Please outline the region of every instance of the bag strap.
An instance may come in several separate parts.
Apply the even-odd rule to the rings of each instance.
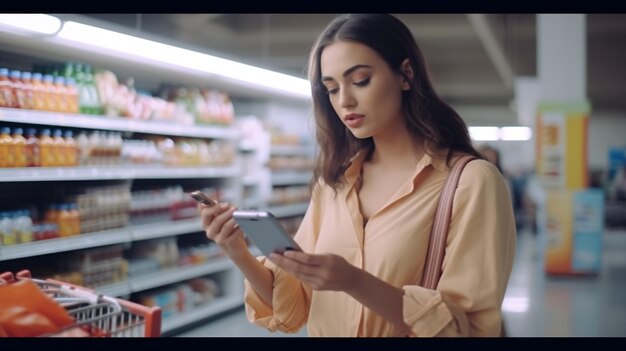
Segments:
[[[460,176],[466,164],[471,161],[478,158],[472,155],[466,155],[458,158],[452,167],[448,175],[440,196],[431,232],[425,267],[421,285],[422,286],[429,289],[436,289],[442,272],[442,265],[445,252],[446,241],[451,218],[454,196]]]

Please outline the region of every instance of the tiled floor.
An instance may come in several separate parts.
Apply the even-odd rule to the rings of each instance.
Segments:
[[[626,336],[626,231],[616,231],[604,234],[603,269],[599,275],[588,277],[547,277],[544,273],[542,254],[539,243],[531,234],[523,232],[519,234],[516,259],[503,307],[509,336],[519,337],[534,336]],[[296,334],[271,333],[247,322],[243,309],[237,309],[233,313],[177,335],[182,336],[206,337],[213,336],[237,337],[290,336],[306,336],[306,329]]]

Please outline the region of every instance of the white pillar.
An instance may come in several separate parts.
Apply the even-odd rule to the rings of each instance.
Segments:
[[[586,99],[586,14],[538,14],[537,19],[537,66],[538,80],[541,87],[540,101],[578,101]]]

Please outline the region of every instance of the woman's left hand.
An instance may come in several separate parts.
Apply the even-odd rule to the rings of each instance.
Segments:
[[[315,290],[345,291],[351,288],[355,283],[360,270],[346,261],[343,257],[333,254],[309,254],[298,251],[286,251],[283,255],[275,253],[270,255],[269,259],[283,270],[293,275],[298,279]]]

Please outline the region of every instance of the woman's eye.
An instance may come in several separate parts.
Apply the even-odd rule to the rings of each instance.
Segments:
[[[368,78],[355,82],[354,85],[361,87],[368,85],[370,81],[370,80],[369,76]]]
[[[332,95],[337,93],[339,89],[338,88],[334,88],[332,89],[327,89],[327,94]]]

